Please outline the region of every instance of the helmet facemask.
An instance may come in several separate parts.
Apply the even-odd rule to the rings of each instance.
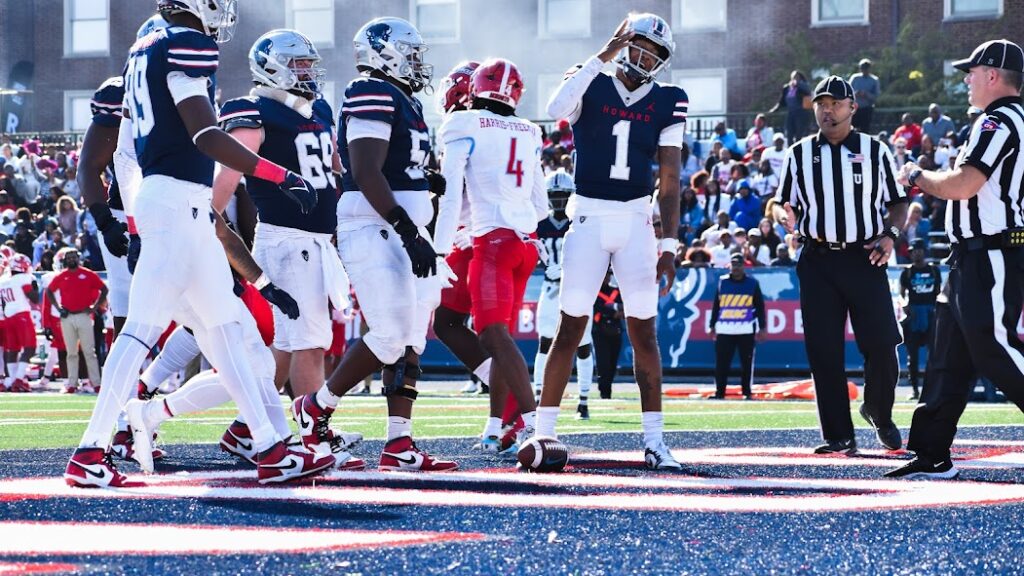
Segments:
[[[637,35],[635,39],[622,49],[616,61],[622,71],[631,81],[641,85],[654,81],[658,75],[668,64],[670,57],[669,50],[650,38]],[[638,40],[644,41],[643,43],[635,41]]]
[[[426,89],[427,93],[433,93],[431,82],[433,75],[433,66],[424,62],[424,55],[429,48],[423,44],[412,44],[397,39],[394,43],[397,50],[404,58],[404,62],[398,65],[397,71],[400,76],[399,80],[407,83],[414,93]]]

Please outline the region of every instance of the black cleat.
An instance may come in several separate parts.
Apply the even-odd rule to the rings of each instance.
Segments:
[[[856,440],[850,439],[848,440],[844,440],[830,441],[825,444],[819,446],[814,449],[814,454],[844,454],[848,456],[856,454],[857,450]]]
[[[576,411],[576,419],[581,420],[589,420],[590,418],[588,404],[578,404]]]
[[[934,462],[922,456],[918,456],[907,464],[899,468],[888,471],[883,475],[888,478],[915,480],[955,479],[959,474],[959,470],[955,467],[949,458],[940,462]]]
[[[882,445],[889,450],[899,450],[902,446],[902,439],[898,428],[891,419],[887,423],[877,424],[873,417],[868,414],[866,404],[862,404],[859,410],[860,414],[875,430],[877,438]]]

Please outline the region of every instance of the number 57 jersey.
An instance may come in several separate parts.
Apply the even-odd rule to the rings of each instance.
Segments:
[[[628,92],[618,79],[608,74],[598,73],[585,92],[573,128],[577,157],[574,178],[578,194],[583,197],[624,202],[651,195],[654,190],[652,163],[656,162],[659,146],[681,146],[688,107],[688,96],[680,87],[653,82],[644,85],[634,92]]]

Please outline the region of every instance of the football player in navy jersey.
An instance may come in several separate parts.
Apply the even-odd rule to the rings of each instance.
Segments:
[[[655,329],[660,280],[665,293],[675,277],[676,238],[657,240],[652,223],[653,176],[649,166],[658,163],[661,186],[658,197],[663,230],[677,230],[679,214],[679,175],[688,99],[682,88],[657,83],[654,78],[667,66],[675,47],[667,22],[654,14],[630,14],[602,50],[566,78],[551,97],[547,110],[552,118],[568,118],[574,129],[577,159],[575,175],[576,193],[571,197],[567,211],[572,223],[563,246],[563,269],[560,299],[561,317],[547,362],[536,428],[537,436],[553,436],[561,398],[571,372],[572,361],[592,313],[593,304],[610,262],[621,291],[629,336],[634,348],[634,371],[640,389],[646,465],[653,469],[681,469],[664,443],[661,391],[662,370]],[[601,73],[602,66],[614,59],[618,67],[614,75]]]
[[[558,303],[563,272],[562,265],[564,240],[570,223],[565,211],[568,199],[575,190],[573,179],[563,168],[547,175],[545,184],[551,209],[548,217],[539,222],[537,230],[538,240],[544,245],[547,257],[544,267],[544,279],[536,310],[536,328],[540,340],[534,364],[534,385],[536,396],[540,396],[547,359],[556,331],[560,313]],[[593,381],[594,363],[591,329],[592,322],[588,321],[575,355],[576,359],[578,391],[577,419],[589,420],[588,396]]]
[[[335,172],[340,171],[331,107],[321,96],[324,74],[319,53],[308,38],[295,30],[274,30],[259,37],[249,52],[249,64],[255,86],[249,96],[226,101],[220,111],[221,127],[257,154],[300,174],[317,189],[318,199],[315,208],[307,215],[272,183],[252,178],[246,187],[259,215],[252,254],[268,277],[298,300],[301,316],[292,320],[279,310],[274,311],[274,354],[277,364],[276,382],[279,388],[290,378],[291,391],[297,396],[316,392],[323,384],[323,358],[333,336],[328,300],[337,310],[348,308],[348,280],[331,240],[337,226]],[[215,209],[223,211],[234,194],[242,174],[225,166],[219,171],[213,187]],[[319,448],[334,452],[338,461],[348,459],[344,451],[361,441],[361,435],[330,432],[330,444]]]
[[[134,144],[143,178],[135,203],[135,218],[143,246],[133,278],[127,322],[108,355],[101,392],[83,439],[68,464],[64,477],[69,485],[87,487],[124,486],[126,479],[115,468],[108,451],[111,431],[146,356],[182,304],[198,317],[210,336],[205,353],[249,424],[258,454],[260,483],[279,482],[323,472],[335,464],[334,456],[289,448],[273,427],[264,397],[271,393],[261,387],[233,344],[242,341],[242,330],[226,253],[218,244],[211,190],[215,160],[251,176],[274,183],[307,212],[316,207],[316,189],[299,176],[253,153],[218,127],[213,102],[219,51],[216,43],[227,41],[233,32],[236,16],[234,0],[158,0],[158,9],[170,26],[138,39],[131,49],[125,72],[126,106],[132,118]],[[270,281],[265,276],[255,284],[258,289],[266,288]]]
[[[363,74],[347,86],[339,120],[339,149],[344,168],[343,193],[338,204],[338,249],[370,331],[348,349],[321,391],[296,399],[292,408],[305,444],[310,447],[327,441],[327,425],[342,396],[383,366],[388,408],[387,440],[378,467],[383,470],[442,471],[457,469],[457,463],[436,458],[418,449],[412,438],[412,405],[417,396],[418,356],[424,350],[431,313],[440,301],[441,282],[436,270],[440,267],[447,278],[449,269],[434,251],[426,227],[434,214],[424,170],[430,153],[430,142],[420,103],[413,95],[429,85],[433,68],[422,60],[426,47],[417,29],[403,19],[378,18],[363,25],[354,36],[357,69]]]

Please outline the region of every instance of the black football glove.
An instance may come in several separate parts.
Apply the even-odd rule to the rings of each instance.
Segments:
[[[307,181],[293,172],[288,171],[283,182],[279,185],[279,189],[290,199],[298,205],[302,214],[309,214],[316,206],[318,202],[318,195],[316,189]]]
[[[425,176],[428,182],[428,190],[437,196],[443,196],[446,191],[446,180],[443,175],[439,172],[428,168],[424,170]]]
[[[53,330],[50,328],[45,328],[44,331],[44,337],[45,337],[47,341],[51,341],[52,342],[54,338]]]
[[[126,226],[114,218],[108,205],[102,202],[98,202],[89,207],[89,211],[93,217],[97,226],[103,237],[103,242],[111,254],[115,257],[123,257],[128,254],[129,244],[128,239],[125,234],[126,230]]]
[[[137,234],[130,234],[128,239],[127,260],[127,266],[130,273],[133,274],[138,262],[141,251],[141,237]]]
[[[299,307],[296,301],[285,291],[277,287],[273,283],[269,283],[261,289],[259,291],[267,301],[279,308],[289,319],[296,320],[300,315]]]
[[[400,237],[403,245],[411,261],[413,273],[418,277],[425,278],[436,274],[437,268],[437,255],[430,243],[419,234],[418,228],[401,206],[397,206],[388,213],[386,219]]]

